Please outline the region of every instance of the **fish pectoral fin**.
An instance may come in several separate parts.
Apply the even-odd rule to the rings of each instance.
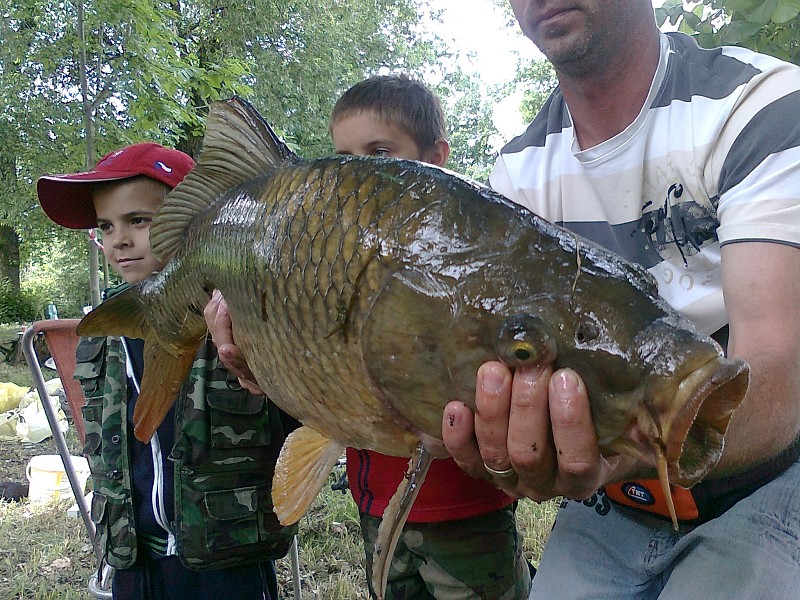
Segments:
[[[149,442],[158,427],[163,421],[177,397],[179,391],[187,377],[202,337],[195,340],[187,340],[184,347],[169,351],[160,345],[158,338],[147,319],[140,299],[139,288],[134,286],[108,299],[85,316],[77,326],[78,336],[123,336],[145,340],[144,357],[145,369],[134,412],[134,433],[137,439],[145,443]]]
[[[679,531],[679,526],[673,497],[669,480],[667,458],[661,445],[657,444],[655,446],[657,471],[662,490],[672,522],[675,531]]]
[[[297,522],[306,511],[325,483],[331,471],[344,450],[344,446],[326,437],[305,425],[290,434],[285,441],[276,464],[273,480],[272,494],[274,510],[281,524],[286,526]]]
[[[408,515],[417,496],[433,459],[432,455],[420,442],[409,462],[409,468],[402,483],[392,497],[384,513],[378,532],[373,554],[372,584],[377,596],[378,600],[383,600],[387,586],[391,560]]]
[[[663,444],[660,440],[655,440],[653,444],[657,474],[674,529],[677,531],[679,528],[675,506],[669,479],[668,466],[668,461],[665,454]],[[614,440],[604,448],[616,453],[629,455],[643,462],[652,464],[652,454],[646,452],[638,445],[631,440],[621,437]]]
[[[180,389],[187,378],[195,357],[200,340],[195,345],[186,347],[181,353],[171,354],[161,347],[152,335],[145,338],[145,368],[138,397],[135,405],[133,419],[135,437],[145,443],[149,442],[153,435],[164,419],[177,398]]]
[[[113,335],[144,339],[151,330],[145,316],[137,287],[131,287],[108,299],[88,313],[78,324],[77,331],[78,336],[102,336]]]

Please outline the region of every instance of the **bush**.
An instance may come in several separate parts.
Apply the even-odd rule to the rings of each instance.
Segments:
[[[15,288],[7,277],[0,280],[0,322],[14,322],[31,321],[41,318],[41,314],[40,304],[34,294],[25,290],[20,291]]]
[[[56,305],[59,318],[82,317],[82,307],[90,303],[88,279],[88,260],[85,241],[75,232],[67,232],[71,237],[63,238],[56,235],[47,236],[47,245],[40,244],[30,244],[30,255],[21,273],[22,288],[39,300],[38,308],[44,316],[46,306],[51,303]]]

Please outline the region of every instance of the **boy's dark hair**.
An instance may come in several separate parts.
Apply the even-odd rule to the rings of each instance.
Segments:
[[[421,153],[433,148],[438,139],[446,139],[445,117],[440,101],[434,93],[424,84],[399,73],[382,76],[372,76],[350,87],[337,101],[331,114],[330,121],[331,126],[347,116],[364,112],[374,113],[377,117],[402,129],[414,140]]]

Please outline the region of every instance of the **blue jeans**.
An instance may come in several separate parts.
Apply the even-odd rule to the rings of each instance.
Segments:
[[[531,588],[530,600],[556,598],[563,600],[788,600],[800,598],[800,460],[779,476],[736,504],[719,517],[696,527],[683,527],[675,533],[670,522],[613,504],[600,492],[587,502],[567,501],[559,512]]]

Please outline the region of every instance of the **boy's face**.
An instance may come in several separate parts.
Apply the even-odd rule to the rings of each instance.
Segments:
[[[331,132],[336,154],[390,157],[424,161],[441,166],[438,156],[432,153],[428,156],[423,156],[413,138],[402,129],[380,119],[374,114],[367,112],[362,112],[344,116],[331,126]]]
[[[149,238],[149,230],[153,217],[165,197],[156,184],[138,178],[137,180],[124,180],[117,184],[102,187],[93,194],[93,202],[97,214],[98,226],[103,235],[104,253],[111,266],[128,284],[137,284],[154,273],[162,270],[166,263],[156,259],[151,250]]]

